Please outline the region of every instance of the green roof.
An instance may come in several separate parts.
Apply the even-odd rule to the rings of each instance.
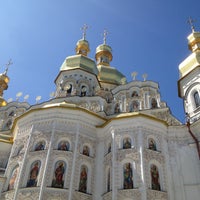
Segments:
[[[66,58],[61,67],[60,70],[61,71],[76,69],[81,69],[87,71],[96,75],[98,75],[98,70],[94,61],[87,57],[82,55],[73,55],[75,56],[70,56]]]

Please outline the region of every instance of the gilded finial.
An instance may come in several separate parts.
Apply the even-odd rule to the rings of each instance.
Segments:
[[[147,74],[143,74],[142,77],[143,77],[143,81],[146,81],[148,75]]]
[[[134,81],[135,79],[136,81],[136,77],[138,73],[137,72],[133,72],[131,75]]]
[[[106,44],[107,34],[108,36],[108,32],[105,28],[103,35],[103,44]]]
[[[81,29],[83,32],[83,40],[85,40],[86,36],[86,30],[89,28],[87,24],[84,24],[82,28]]]
[[[12,60],[10,59],[6,65],[6,69],[4,73],[6,76],[8,71],[9,66],[13,64]]]
[[[195,32],[195,29],[194,22],[196,22],[196,20],[193,20],[190,16],[188,20],[187,21],[187,22],[191,27],[192,32]]]

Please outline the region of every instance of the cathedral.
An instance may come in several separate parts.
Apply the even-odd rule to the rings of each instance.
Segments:
[[[199,200],[200,196],[200,33],[192,28],[192,32],[188,37],[188,46],[192,53],[179,65],[178,96],[182,98],[187,120],[185,124],[174,117],[166,103],[161,98],[158,82],[149,81],[145,74],[142,81],[136,80],[136,73],[132,74],[133,78],[132,82],[127,82],[126,76],[110,64],[113,58],[112,49],[106,42],[106,31],[104,35],[104,41],[96,48],[95,59],[88,57],[90,50],[89,43],[86,39],[86,26],[83,30],[83,36],[75,45],[75,55],[67,56],[64,60],[55,79],[56,88],[50,100],[31,105],[27,102],[13,101],[8,103],[2,95],[9,85],[9,80],[7,69],[0,76],[0,200],[7,200]]]

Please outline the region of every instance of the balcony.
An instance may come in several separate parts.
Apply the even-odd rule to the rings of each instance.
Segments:
[[[149,189],[147,191],[147,199],[150,200],[157,200],[155,199],[163,200],[167,200],[168,198],[167,192],[165,191],[161,191]]]
[[[75,191],[74,196],[76,199],[81,199],[88,200],[92,200],[92,194],[80,192],[81,191]]]
[[[112,198],[112,191],[110,191],[105,193],[101,196],[103,196],[103,200],[111,200]]]
[[[134,188],[132,189],[122,189],[118,190],[118,199],[130,198],[131,199],[141,199],[141,194],[138,188]]]

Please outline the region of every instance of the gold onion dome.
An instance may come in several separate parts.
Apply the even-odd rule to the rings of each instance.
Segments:
[[[96,52],[95,59],[96,57],[97,67],[99,72],[98,76],[98,80],[101,82],[117,85],[123,84],[122,83],[124,79],[125,81],[125,76],[115,68],[110,66],[110,62],[111,62],[113,58],[112,53],[112,48],[108,45],[106,44],[106,40],[107,32],[104,31],[104,43],[100,45],[96,48]]]
[[[82,55],[87,56],[90,51],[89,44],[89,43],[86,39],[86,31],[88,28],[88,27],[85,23],[84,26],[80,29],[83,31],[83,35],[82,39],[79,40],[76,45],[76,54],[78,55]]]
[[[0,107],[6,106],[7,104],[7,102],[2,98],[4,97],[0,97]]]
[[[76,55],[70,56],[69,56],[66,58],[61,66],[60,71],[64,71],[69,70],[79,69],[92,73],[96,75],[98,74],[98,70],[94,61],[95,60],[90,59],[87,55],[90,51],[89,47],[89,43],[85,38],[85,34],[84,37],[77,42],[76,47]]]
[[[194,20],[193,21],[190,17],[188,21],[188,22],[191,26],[192,33],[187,37],[188,41],[188,47],[192,52],[179,66],[180,78],[182,78],[191,72],[195,69],[200,66],[200,32],[196,31],[195,32],[195,28],[193,24]]]
[[[76,54],[80,54],[86,56],[87,56],[90,51],[89,44],[89,42],[83,38],[84,39],[79,40],[76,45]]]
[[[192,32],[188,37],[188,46],[191,51],[194,52],[198,50],[200,50],[200,32]]]
[[[82,27],[83,32],[83,36],[82,39],[78,40],[78,41],[76,44],[76,49],[75,47],[76,53],[76,55],[70,56],[66,58],[61,66],[60,71],[64,71],[69,70],[79,69],[92,73],[96,75],[98,74],[98,70],[94,61],[86,56],[90,52],[89,43],[86,39],[86,31],[88,27],[86,24]]]
[[[3,98],[3,94],[4,90],[7,90],[8,86],[9,78],[6,73],[2,73],[4,74],[0,74],[0,107],[8,105],[7,104],[7,103]]]
[[[105,44],[103,44],[99,45],[96,49],[96,53],[95,57],[98,65],[102,65],[100,64],[104,65],[109,66],[109,64],[112,60],[113,56],[112,55],[112,48],[109,46]]]
[[[196,32],[195,29],[194,24],[192,24],[196,21],[194,20],[190,18],[189,17],[188,23],[190,24],[192,32],[188,37],[188,45],[189,49],[193,52],[197,52],[195,51],[200,50],[200,32]]]

